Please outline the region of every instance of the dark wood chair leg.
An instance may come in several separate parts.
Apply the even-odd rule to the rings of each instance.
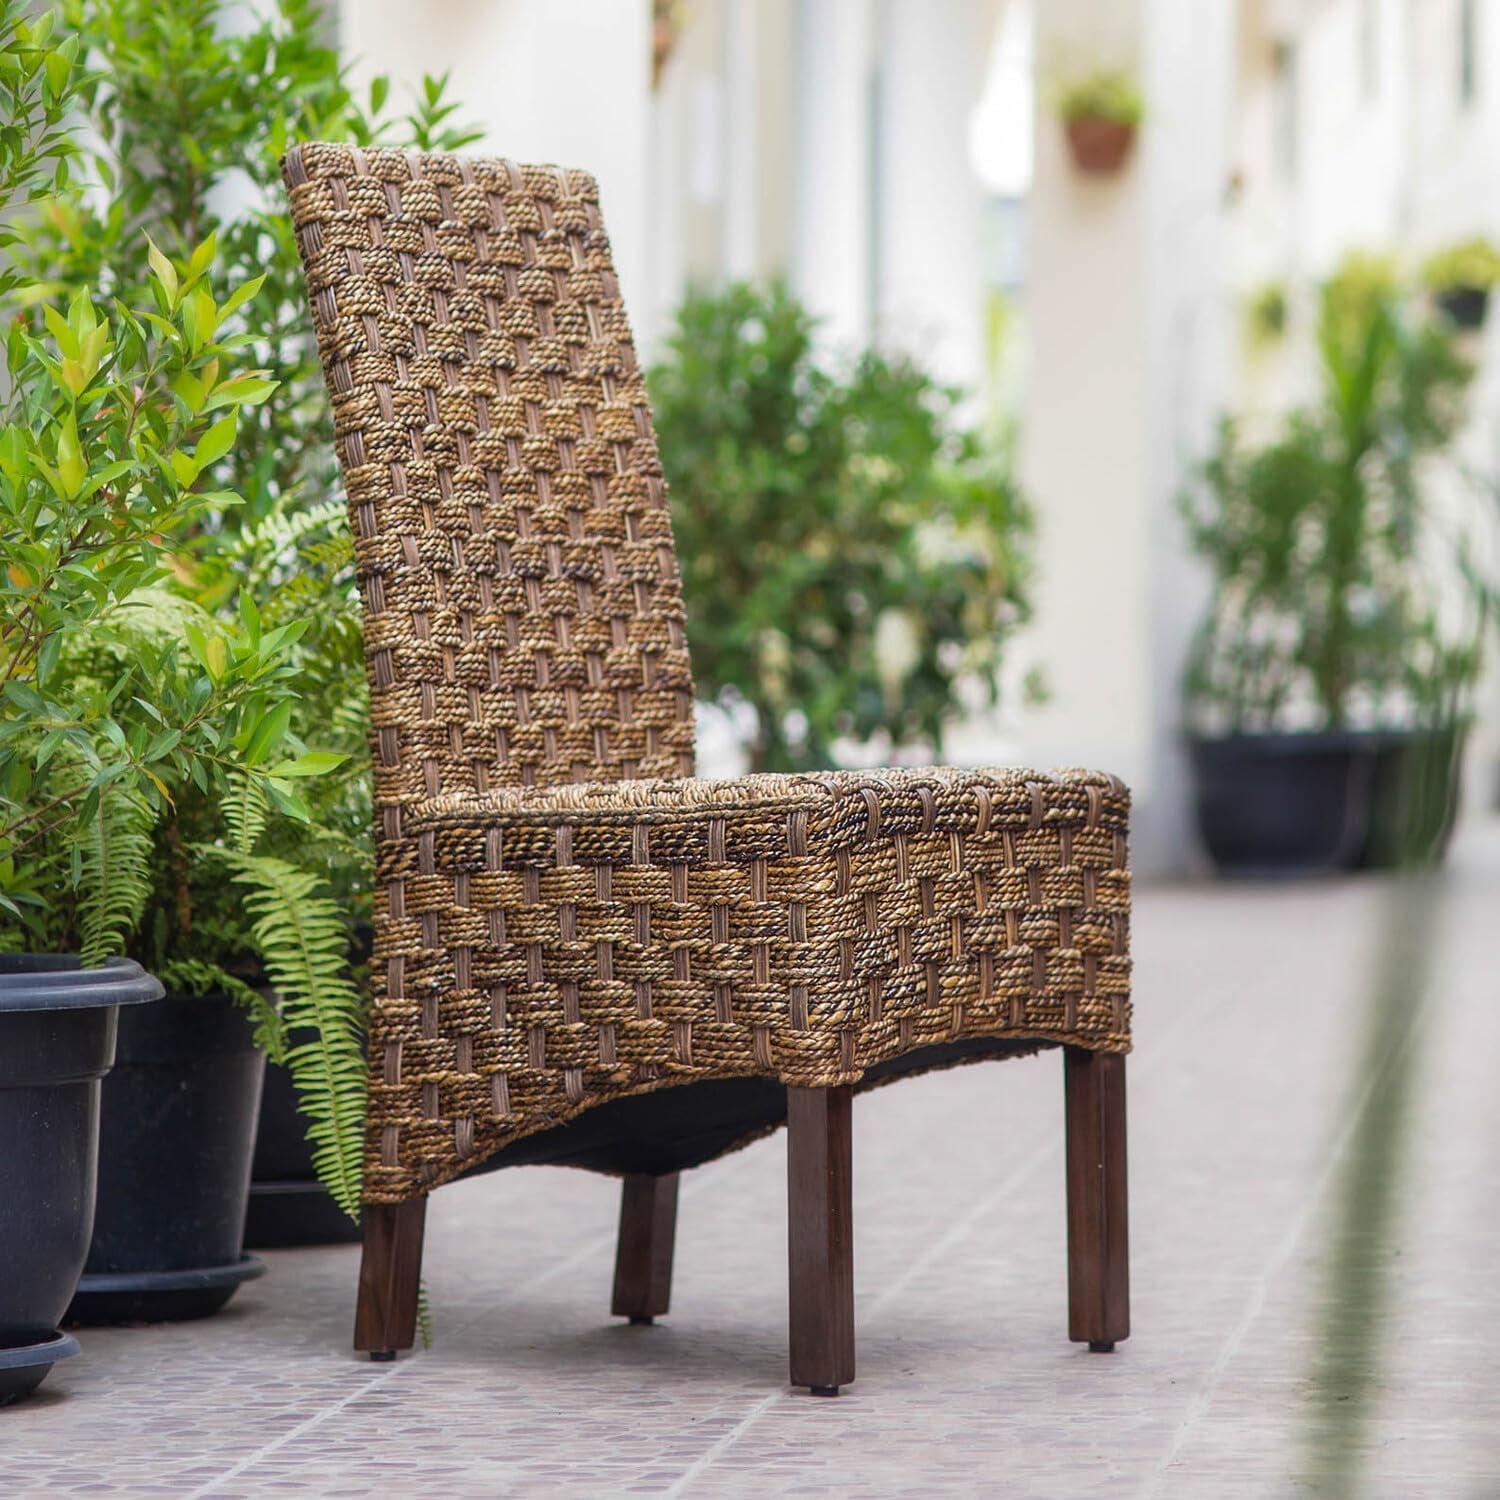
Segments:
[[[363,1220],[364,1241],[354,1336],[354,1349],[369,1353],[371,1360],[393,1360],[398,1350],[410,1349],[415,1341],[419,1299],[423,1237],[427,1199],[425,1195],[397,1204],[366,1205]]]
[[[788,1161],[790,1308],[790,1382],[821,1396],[837,1396],[840,1386],[854,1380],[852,1213],[851,1087],[788,1089]]]
[[[611,1313],[628,1318],[632,1324],[648,1324],[669,1311],[679,1179],[676,1173],[657,1176],[630,1173],[623,1182]]]
[[[1129,1299],[1125,1056],[1065,1046],[1066,1152],[1069,1285],[1069,1337],[1096,1352],[1108,1352],[1129,1334]]]

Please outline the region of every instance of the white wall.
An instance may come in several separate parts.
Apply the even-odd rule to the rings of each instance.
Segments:
[[[451,71],[452,96],[465,104],[463,119],[477,121],[487,134],[482,148],[521,161],[550,162],[588,169],[600,182],[602,204],[626,301],[639,331],[646,336],[656,325],[658,312],[648,257],[650,241],[650,39],[650,0],[344,0],[339,11],[340,46],[360,80],[384,72],[399,86],[419,86],[422,75]]]

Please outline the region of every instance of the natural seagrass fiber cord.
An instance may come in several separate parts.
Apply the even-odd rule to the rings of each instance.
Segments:
[[[366,1199],[396,1203],[446,1180],[511,1142],[623,1095],[699,1080],[760,1074],[805,1087],[856,1082],[870,1066],[937,1043],[994,1036],[1123,1052],[1129,1048],[1127,793],[1115,778],[1089,773],[904,771],[692,780],[692,690],[671,534],[651,419],[589,176],[490,160],[307,144],[284,163],[330,393],[356,540],[372,701],[377,860]]]

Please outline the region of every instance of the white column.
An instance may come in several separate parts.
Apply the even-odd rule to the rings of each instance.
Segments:
[[[835,346],[861,346],[869,340],[871,222],[870,217],[868,121],[874,32],[871,0],[799,0],[796,29],[795,165],[797,174],[794,208],[793,288],[813,312],[826,320],[825,334]]]
[[[982,91],[990,42],[991,8],[984,0],[948,0],[936,5],[913,4],[908,0],[882,0],[880,15],[880,91],[878,205],[878,336],[883,344],[913,353],[939,378],[974,388],[983,375],[982,188],[970,162],[970,119]]]
[[[1049,678],[1053,701],[1025,724],[1026,754],[1039,764],[1095,764],[1124,776],[1136,792],[1136,858],[1139,869],[1173,869],[1187,854],[1186,789],[1177,742],[1178,684],[1185,645],[1201,598],[1201,582],[1188,561],[1173,498],[1211,432],[1213,414],[1226,397],[1229,363],[1223,328],[1221,213],[1229,163],[1227,122],[1232,99],[1232,8],[1185,0],[1049,0],[1035,7],[1039,68],[1134,65],[1146,94],[1148,117],[1133,159],[1117,177],[1088,178],[1074,168],[1045,88],[1039,92],[1028,255],[1027,318],[1031,341],[1023,429],[1023,476],[1040,524],[1038,610],[1032,645]]]

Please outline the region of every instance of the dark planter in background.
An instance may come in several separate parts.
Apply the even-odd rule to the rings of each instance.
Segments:
[[[153,1007],[121,1017],[115,1068],[103,1090],[98,1206],[86,1270],[68,1313],[69,1321],[86,1324],[168,1320],[202,1316],[219,1310],[242,1282],[264,1272],[264,1264],[241,1253],[251,1160],[265,1062],[244,1011],[227,997],[172,997]]]
[[[1464,330],[1474,330],[1482,327],[1486,319],[1489,296],[1489,288],[1467,286],[1449,288],[1437,293],[1434,298],[1438,306],[1455,327]]]
[[[1213,864],[1226,874],[1285,878],[1365,868],[1389,870],[1404,860],[1431,863],[1442,859],[1456,819],[1465,731],[1452,727],[1438,730],[1252,734],[1190,739],[1198,827]]]
[[[1117,173],[1122,169],[1130,153],[1138,127],[1128,122],[1109,118],[1088,116],[1069,119],[1064,124],[1071,154],[1078,169],[1086,173],[1103,175]]]
[[[1368,735],[1328,733],[1324,734],[1244,734],[1190,741],[1199,829],[1212,862],[1227,874],[1266,877],[1296,877],[1350,868],[1365,845],[1376,756]]]
[[[0,1406],[29,1393],[42,1381],[53,1363],[77,1352],[77,1341],[56,1331],[84,1266],[94,1219],[101,1081],[114,1059],[119,1006],[134,1007],[161,997],[162,985],[131,960],[117,959],[86,971],[72,955],[0,955]]]
[[[250,1249],[291,1247],[359,1242],[361,1227],[342,1211],[317,1178],[290,1074],[281,1067],[267,1068],[256,1139],[244,1243]]]

